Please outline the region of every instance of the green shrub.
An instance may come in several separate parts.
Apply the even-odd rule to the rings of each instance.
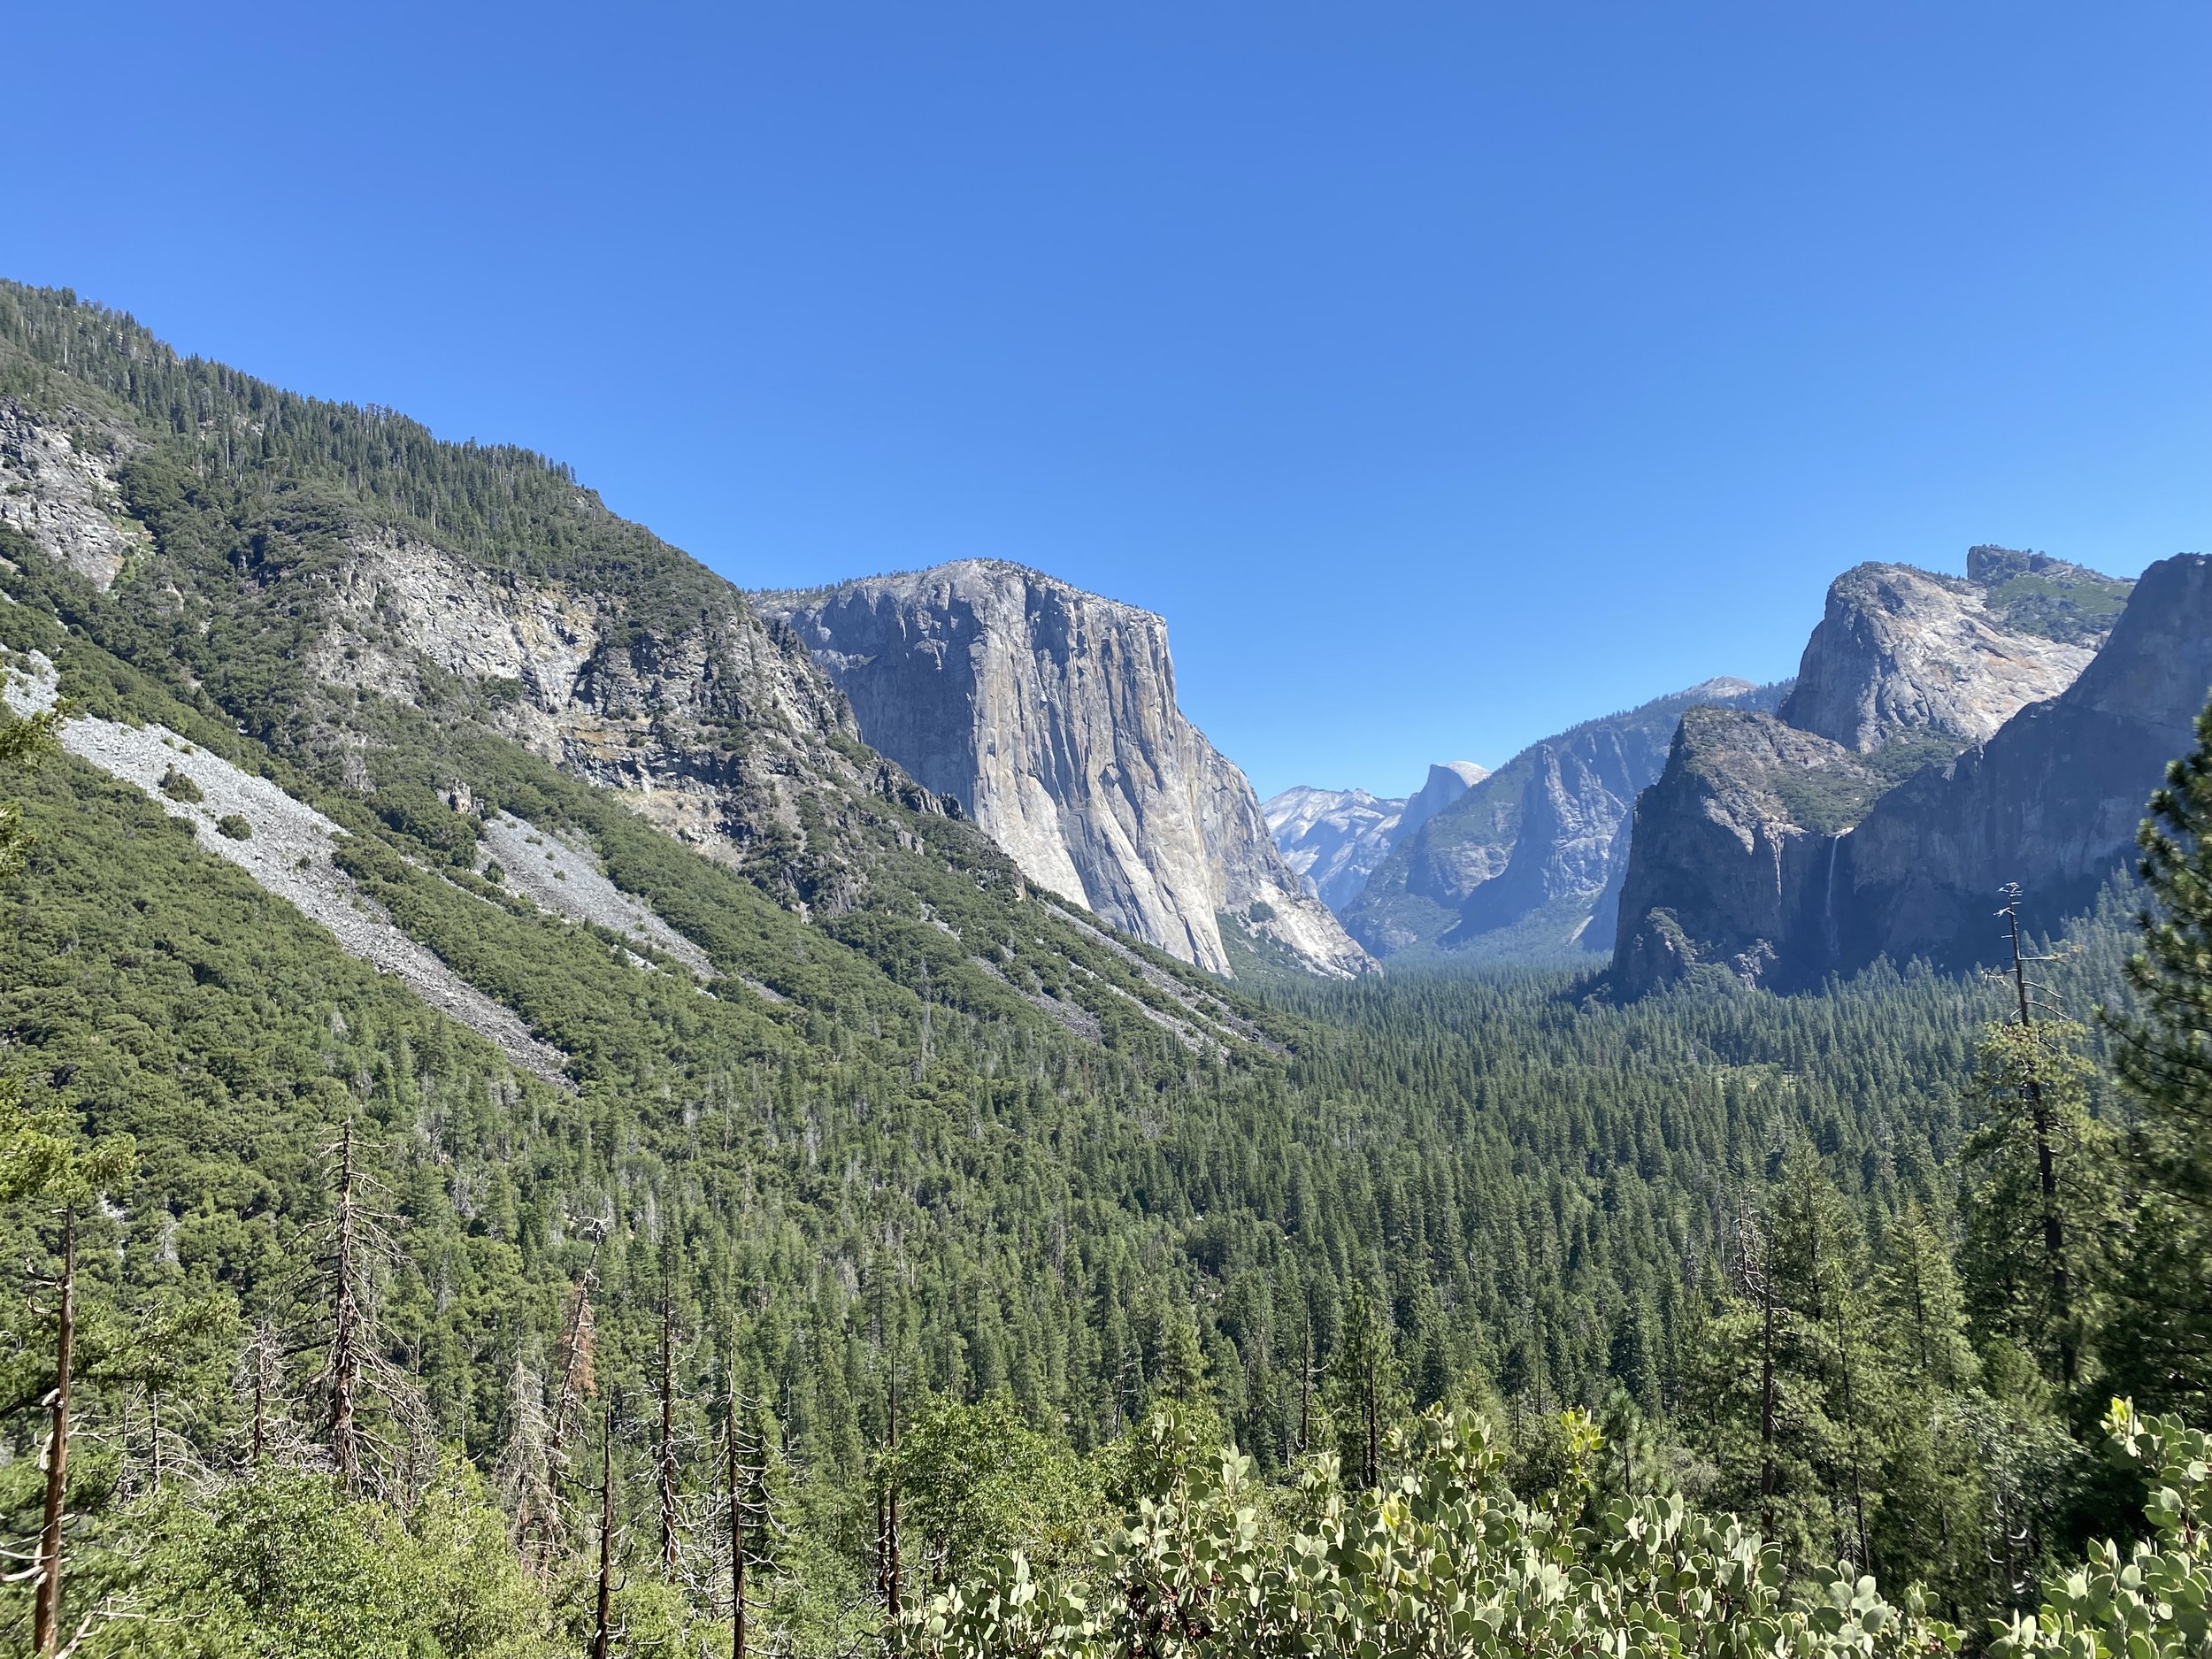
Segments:
[[[159,783],[161,791],[171,798],[182,803],[198,803],[204,799],[204,792],[193,779],[172,763],[166,769]]]
[[[1793,1585],[1779,1549],[1732,1518],[1716,1520],[1687,1509],[1678,1496],[1592,1502],[1591,1470],[1602,1441],[1583,1413],[1561,1418],[1568,1455],[1563,1484],[1535,1504],[1514,1497],[1502,1479],[1502,1454],[1480,1418],[1437,1407],[1393,1440],[1393,1459],[1408,1471],[1378,1490],[1348,1494],[1339,1485],[1333,1456],[1316,1458],[1295,1500],[1296,1525],[1274,1518],[1249,1459],[1229,1448],[1209,1456],[1173,1412],[1155,1414],[1138,1458],[1155,1476],[1124,1526],[1110,1532],[1087,1573],[1040,1580],[1019,1553],[932,1598],[908,1617],[904,1652],[936,1659],[1113,1659],[1133,1653],[1248,1659],[1309,1655],[1593,1654],[1867,1659],[1954,1647],[1956,1633],[1922,1615],[1916,1593],[1900,1609],[1882,1599],[1872,1578],[1839,1569]]]
[[[2154,1535],[2125,1549],[2109,1540],[2093,1544],[2083,1566],[2049,1578],[2039,1611],[1993,1624],[1990,1659],[2195,1659],[2212,1651],[2212,1438],[2170,1417],[2142,1417],[2130,1402],[2115,1400],[2104,1422],[2113,1449],[2149,1474],[2154,1488],[2145,1511]]]
[[[230,840],[242,841],[251,839],[253,833],[252,826],[243,816],[236,813],[223,814],[215,826],[219,833]]]
[[[475,822],[456,810],[431,789],[422,785],[402,783],[379,788],[370,801],[371,807],[387,827],[407,840],[431,860],[457,866],[473,866],[478,831]]]

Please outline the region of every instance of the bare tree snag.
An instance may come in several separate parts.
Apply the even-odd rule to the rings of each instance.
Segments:
[[[50,1424],[34,1620],[34,1653],[42,1658],[55,1653],[58,1643],[63,1583],[64,1520],[75,1318],[74,1286],[74,1206],[64,1209],[63,1268],[59,1288],[59,1325],[57,1344],[57,1383],[50,1400]]]

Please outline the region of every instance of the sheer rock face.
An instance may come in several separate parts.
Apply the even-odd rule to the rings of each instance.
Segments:
[[[1379,955],[1427,950],[1490,955],[1610,949],[1617,890],[1628,856],[1627,822],[1638,793],[1659,777],[1682,711],[1704,703],[1769,710],[1782,690],[1725,677],[1571,729],[1532,746],[1480,780],[1420,828],[1402,836],[1344,913],[1353,935]]]
[[[759,596],[764,611],[787,623],[849,701],[863,737],[933,790],[958,798],[1032,879],[1175,956],[1219,973],[1232,969],[1223,927],[1289,953],[1315,972],[1349,976],[1372,965],[1279,855],[1249,783],[1179,712],[1164,622],[1152,613],[1094,595],[1013,565],[969,560],[918,572],[860,580],[820,593]]]
[[[2185,751],[2212,682],[2212,560],[2193,554],[2164,560],[2146,572],[2093,660],[2056,695],[2018,709],[1985,740],[1904,771],[1924,750],[1912,742],[1869,755],[1774,721],[1724,728],[1704,712],[1686,718],[1663,777],[1640,799],[1614,965],[1617,987],[1632,995],[1703,968],[1783,987],[1809,985],[1829,972],[1857,970],[1880,956],[1925,956],[1952,966],[1989,957],[2000,942],[1988,920],[2002,884],[2022,882],[2039,915],[2053,922],[2084,905],[2131,856],[2135,830],[2169,761]]]
[[[1918,772],[1878,801],[1847,840],[1844,864],[1848,889],[1839,965],[1857,966],[1883,953],[1966,962],[1991,952],[1997,940],[1988,918],[2001,884],[2019,880],[2040,917],[2052,920],[2089,903],[2099,887],[2133,856],[2135,833],[2168,764],[2193,747],[2194,719],[2212,693],[2212,557],[2186,554],[2150,566],[2095,659],[2062,695],[2022,710],[1986,742]]]
[[[1850,749],[1763,714],[1699,707],[1684,714],[1663,773],[1639,799],[1621,897],[1615,965],[1618,987],[1633,996],[1684,976],[1696,963],[1716,963],[1755,984],[1770,977],[1793,940],[1832,921],[1832,839],[1823,833],[1878,794],[1884,780]]]
[[[1332,911],[1340,913],[1357,895],[1371,872],[1397,843],[1489,775],[1486,769],[1468,761],[1432,764],[1422,788],[1409,798],[1382,799],[1359,789],[1330,790],[1299,785],[1264,802],[1262,808],[1279,850],[1293,871],[1308,880]]]
[[[1794,689],[1780,711],[1784,722],[1865,754],[1912,737],[1949,739],[1958,746],[1985,741],[2020,708],[2062,692],[2090,661],[2096,641],[2070,642],[2019,626],[1990,602],[1990,588],[1979,581],[1936,574],[1898,565],[1866,563],[1839,577],[1829,589],[1825,614],[1806,647]]]
[[[150,544],[143,529],[123,514],[112,473],[128,442],[122,433],[82,419],[42,421],[14,400],[0,396],[0,521],[19,531],[48,554],[104,592],[111,587],[132,553]],[[73,426],[81,432],[96,431],[98,441],[81,449],[70,434]]]

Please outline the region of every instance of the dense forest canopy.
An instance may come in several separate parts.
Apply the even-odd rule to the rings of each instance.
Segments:
[[[278,786],[343,829],[334,861],[359,895],[561,1056],[543,1076],[365,963],[203,841],[166,803],[54,746],[51,720],[0,724],[6,944],[0,972],[0,1518],[32,1573],[0,1587],[6,1640],[95,1655],[998,1652],[1350,1652],[1420,1625],[1427,1651],[1591,1650],[1645,1573],[1731,1583],[1722,1625],[1791,1644],[1983,1641],[2101,1538],[2146,1539],[2167,1574],[2201,1573],[2202,1493],[2184,1479],[2212,1379],[2202,1161],[2206,760],[2192,757],[2160,803],[2147,888],[2117,885],[2088,917],[2026,916],[2032,987],[1890,964],[1803,996],[1679,991],[1624,1005],[1570,968],[1227,990],[1159,956],[1117,946],[1021,885],[972,829],[875,782],[856,742],[791,843],[710,858],[503,732],[497,686],[442,681],[435,706],[319,683],[307,669],[326,578],[364,526],[402,527],[483,567],[621,595],[639,647],[718,598],[715,580],[522,451],[442,444],[402,417],[316,403],[165,350],[125,319],[57,295],[0,288],[0,396],[74,428],[111,470],[138,549],[104,590],[0,527],[0,660],[21,680],[50,661],[74,714],[174,734],[179,779],[219,761]],[[480,851],[501,813],[559,838],[665,919],[712,972],[529,901]],[[1424,1594],[1489,1549],[1578,1588],[1568,1624],[1506,1627],[1363,1601],[1403,1551]],[[1715,1618],[1671,1601],[1677,1642]],[[1218,1594],[1248,1566],[1248,1617]],[[70,1451],[54,1476],[63,1374]],[[2157,1478],[2104,1455],[2116,1434]]]

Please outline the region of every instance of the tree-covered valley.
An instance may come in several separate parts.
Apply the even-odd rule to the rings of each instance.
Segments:
[[[788,632],[534,455],[436,441],[403,416],[314,402],[170,351],[112,311],[0,287],[0,385],[26,511],[0,523],[0,1502],[10,1650],[107,1655],[1494,1653],[2208,1652],[2205,1446],[2180,1425],[2212,1421],[2212,1213],[2206,1136],[2212,726],[2151,818],[2143,865],[2072,917],[2020,895],[2017,977],[1887,962],[1795,995],[1696,979],[1630,1000],[1586,964],[1316,979],[1246,946],[1234,982],[1112,933],[1024,875],[960,809],[875,754]]]

